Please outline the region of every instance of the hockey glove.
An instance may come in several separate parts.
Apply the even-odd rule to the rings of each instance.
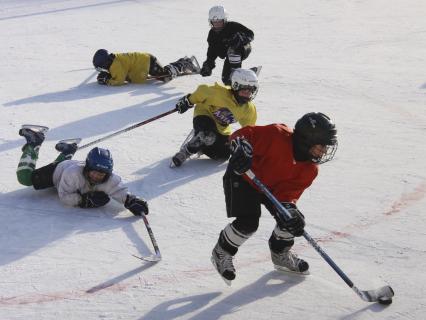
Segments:
[[[253,149],[250,143],[243,137],[237,137],[236,139],[232,140],[230,145],[231,149],[231,156],[229,162],[229,164],[233,170],[236,174],[241,175],[251,168],[252,163]]]
[[[179,99],[176,105],[176,110],[181,114],[185,112],[190,108],[192,108],[195,106],[189,100],[190,94],[189,94]]]
[[[282,202],[282,204],[287,210],[290,213],[291,217],[290,219],[281,215],[279,212],[276,213],[277,217],[277,222],[280,228],[285,229],[295,237],[299,237],[303,235],[304,231],[305,222],[303,214],[300,212],[294,203]]]
[[[228,41],[228,46],[231,48],[238,49],[244,46],[252,41],[252,39],[248,36],[245,34],[241,32],[236,32]]]
[[[136,197],[135,195],[128,194],[126,200],[124,204],[124,207],[129,210],[136,216],[141,216],[143,212],[146,215],[148,215],[149,211],[147,202],[144,199]]]
[[[212,72],[212,69],[207,61],[205,61],[202,66],[201,70],[200,71],[200,75],[204,77],[209,76],[211,76]]]
[[[97,82],[102,85],[106,85],[108,84],[108,80],[111,79],[111,74],[107,72],[103,71],[99,73],[97,77]]]
[[[105,205],[109,202],[110,198],[109,197],[105,192],[101,191],[91,191],[80,195],[82,196],[79,205],[82,208],[95,208],[100,207]]]

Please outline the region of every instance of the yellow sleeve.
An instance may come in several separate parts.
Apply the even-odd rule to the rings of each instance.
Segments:
[[[111,75],[111,79],[108,80],[108,85],[116,86],[125,84],[125,81],[127,73],[126,73],[121,64],[118,60],[114,60],[109,70]]]
[[[199,85],[197,89],[191,94],[190,93],[189,101],[193,104],[199,104],[205,102],[207,98],[208,94],[208,85],[202,84],[204,85]]]
[[[243,127],[248,126],[252,126],[256,124],[257,118],[257,112],[254,103],[250,102],[247,105],[248,110],[247,111],[245,114],[245,116],[240,119],[239,122],[242,128]]]
[[[126,54],[118,53],[116,55],[115,53],[115,58],[109,69],[109,71],[111,75],[111,79],[108,80],[108,85],[117,86],[125,84],[126,82],[127,75],[128,71],[128,62],[125,55]]]

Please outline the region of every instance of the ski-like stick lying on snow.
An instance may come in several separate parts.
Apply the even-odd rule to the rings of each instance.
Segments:
[[[137,258],[145,261],[156,262],[160,261],[162,259],[160,251],[152,230],[147,219],[145,214],[143,212],[141,215],[147,230],[152,243],[155,251],[155,256],[154,254],[149,256],[139,256],[132,254],[133,256]]]
[[[350,279],[336,264],[331,258],[305,230],[303,236],[314,248],[321,256],[334,270],[343,280],[349,287],[353,289],[358,296],[363,300],[369,302],[378,302],[386,305],[392,303],[392,298],[394,295],[393,289],[389,286],[384,286],[375,290],[359,290]],[[291,215],[287,210],[275,197],[268,189],[255,175],[250,169],[245,174],[252,180],[274,205],[282,216],[286,219],[290,219]]]
[[[78,150],[88,147],[115,136],[120,134],[134,129],[141,126],[158,119],[173,113],[177,111],[176,107],[173,109],[158,115],[151,118],[135,124],[124,129],[115,132],[103,137],[83,145],[78,147],[77,151]]]

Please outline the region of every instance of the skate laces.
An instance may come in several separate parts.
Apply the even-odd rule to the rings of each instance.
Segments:
[[[218,258],[219,266],[222,270],[228,270],[235,271],[235,269],[233,263],[233,257],[219,246],[216,246],[216,248],[214,250],[217,257]]]

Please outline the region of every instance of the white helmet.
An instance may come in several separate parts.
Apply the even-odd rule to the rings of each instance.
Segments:
[[[258,79],[256,73],[249,69],[244,69],[238,68],[233,71],[231,75],[231,87],[234,92],[234,95],[238,103],[245,103],[254,99],[258,91],[259,87]],[[238,95],[238,90],[249,89],[251,93],[250,97],[246,98]]]
[[[209,16],[208,20],[211,26],[213,20],[214,21],[223,20],[224,24],[226,24],[228,17],[228,16],[227,12],[223,6],[213,6],[209,11]]]

